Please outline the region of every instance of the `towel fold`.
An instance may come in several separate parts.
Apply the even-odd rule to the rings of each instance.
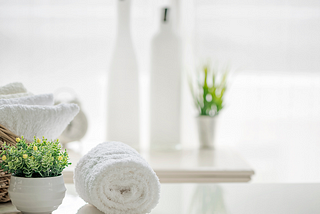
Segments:
[[[30,92],[26,92],[24,93],[20,93],[10,94],[0,95],[0,99],[9,99],[23,97],[31,96],[34,95]]]
[[[149,165],[139,154],[139,153],[129,146],[120,142],[106,142],[100,144],[94,148],[88,153],[80,159],[75,169],[74,176],[75,187],[80,197],[87,202],[93,205],[101,211],[110,214],[133,214],[150,213],[153,208],[157,205],[160,197],[160,185],[159,180],[155,173]]]
[[[54,102],[53,94],[41,94],[39,95],[29,96],[16,98],[8,99],[0,99],[0,105],[21,104],[26,105],[44,105],[51,106],[55,103]]]
[[[21,93],[26,93],[27,91],[27,90],[23,85],[22,83],[18,82],[12,82],[14,83],[10,83],[6,85],[0,87],[0,95],[5,95]]]
[[[77,104],[61,104],[53,106],[27,105],[17,104],[12,105],[0,105],[0,123],[14,133],[19,136],[23,135],[27,141],[33,141],[34,136],[41,138],[44,136],[49,140],[53,140],[60,136],[63,131],[78,113],[80,109]]]

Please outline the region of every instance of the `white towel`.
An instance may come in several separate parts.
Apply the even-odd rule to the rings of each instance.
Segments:
[[[149,165],[139,154],[139,153],[129,146],[120,142],[106,142],[100,144],[94,148],[88,153],[80,159],[75,169],[74,176],[75,187],[80,197],[87,202],[93,205],[101,211],[108,214],[133,214],[150,213],[153,208],[157,205],[160,197],[160,185],[159,180],[155,173]]]
[[[78,105],[74,104],[61,104],[54,106],[27,105],[26,105],[16,104],[12,105],[0,105],[0,123],[14,133],[19,136],[23,135],[28,141],[33,141],[34,136],[42,138],[43,136],[49,140],[53,140],[60,136],[63,131],[78,113],[80,109]]]
[[[55,103],[54,102],[53,94],[39,94],[41,95],[37,95],[31,96],[23,97],[8,99],[0,99],[0,105],[20,104],[29,105],[44,105],[51,106]]]
[[[16,94],[19,93],[26,93],[27,91],[27,90],[23,85],[22,83],[18,82],[13,82],[15,83],[10,83],[6,85],[0,87],[0,95]]]
[[[23,97],[32,96],[33,94],[29,92],[24,92],[26,93],[20,93],[10,94],[0,95],[0,99],[9,99]]]

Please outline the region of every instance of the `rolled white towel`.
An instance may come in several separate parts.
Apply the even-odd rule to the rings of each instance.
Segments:
[[[53,94],[39,94],[41,95],[37,95],[31,96],[21,97],[9,99],[0,99],[0,105],[20,104],[27,105],[42,105],[51,106],[55,103],[54,102]]]
[[[74,176],[75,187],[80,197],[87,202],[93,205],[101,211],[110,214],[133,214],[150,213],[153,208],[157,205],[160,197],[160,185],[159,180],[155,173],[149,165],[139,154],[139,153],[129,146],[120,142],[106,142],[100,144],[94,148],[88,153],[80,159],[75,169]]]

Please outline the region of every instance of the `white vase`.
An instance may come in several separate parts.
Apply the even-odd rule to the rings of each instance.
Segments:
[[[181,96],[181,47],[180,40],[173,30],[172,26],[172,22],[169,18],[169,9],[165,8],[162,12],[163,16],[162,15],[159,31],[152,40],[151,49],[150,98],[150,148],[153,150],[165,150],[180,149],[180,116],[181,108],[180,110]]]
[[[19,210],[23,213],[28,214],[47,214],[51,213],[58,208],[62,201],[65,196],[66,189],[64,184],[63,175],[55,177],[37,178],[27,178],[21,177],[11,176],[10,185],[8,190],[9,196],[13,204]]]
[[[197,119],[198,131],[200,146],[201,149],[214,149],[215,130],[216,128],[216,117],[206,116],[198,116]]]
[[[139,149],[139,132],[140,128],[139,119],[139,83],[137,62],[131,37],[130,26],[131,0],[117,0],[118,21],[116,41],[114,50],[108,75],[108,83],[107,126],[107,139],[111,140],[124,142],[134,148]]]

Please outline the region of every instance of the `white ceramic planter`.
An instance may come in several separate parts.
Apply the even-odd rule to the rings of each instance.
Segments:
[[[197,118],[198,132],[200,144],[200,148],[203,149],[214,149],[214,139],[216,122],[216,118],[215,117],[207,116],[198,116]]]
[[[25,214],[47,214],[51,213],[58,208],[62,201],[65,196],[66,189],[64,184],[63,175],[55,177],[39,178],[28,178],[12,176],[11,177],[10,185],[8,191],[10,197],[12,202],[16,207],[20,211]]]

